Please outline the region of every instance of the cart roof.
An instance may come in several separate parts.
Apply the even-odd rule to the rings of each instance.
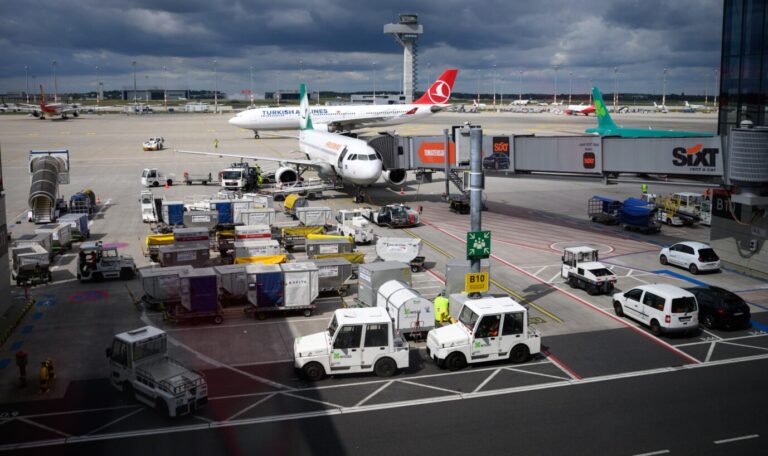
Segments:
[[[360,308],[338,309],[334,312],[339,325],[348,324],[384,323],[390,323],[390,318],[386,311],[381,308],[372,307],[370,308]]]
[[[476,300],[468,299],[463,303],[476,313],[480,315],[513,312],[523,312],[527,311],[524,307],[509,297],[484,297]]]
[[[164,330],[151,326],[146,326],[144,327],[125,332],[118,334],[114,337],[123,341],[127,343],[132,344],[138,341],[146,339],[152,337],[165,334]]]
[[[576,247],[569,247],[564,249],[565,251],[573,253],[590,253],[598,250],[594,248],[586,246],[578,246]]]

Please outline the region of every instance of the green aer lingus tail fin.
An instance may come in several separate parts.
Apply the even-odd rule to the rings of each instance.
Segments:
[[[603,98],[597,87],[593,87],[592,91],[596,115],[598,120],[598,125],[597,130],[608,130],[617,128],[616,124],[613,121],[604,102]]]
[[[307,95],[305,84],[300,84],[300,130],[312,130],[313,126],[312,121],[310,116],[308,94]]]

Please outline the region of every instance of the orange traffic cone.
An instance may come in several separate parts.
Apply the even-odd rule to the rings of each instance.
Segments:
[[[166,179],[165,184],[165,188],[168,189],[169,187],[168,181]]]

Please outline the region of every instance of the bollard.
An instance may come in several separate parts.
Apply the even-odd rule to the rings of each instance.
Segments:
[[[23,388],[27,386],[26,371],[26,367],[28,363],[28,356],[26,352],[22,350],[18,350],[15,355],[16,363],[19,369],[19,374],[20,386]]]

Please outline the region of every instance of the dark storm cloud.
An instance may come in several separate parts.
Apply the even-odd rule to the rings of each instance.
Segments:
[[[83,90],[93,85],[95,65],[108,85],[125,86],[134,59],[148,84],[158,84],[160,70],[167,65],[172,82],[196,86],[209,85],[215,58],[223,89],[235,93],[248,84],[249,67],[254,65],[256,89],[267,90],[284,83],[286,89],[298,82],[298,74],[330,89],[370,89],[373,68],[377,68],[379,88],[398,89],[402,56],[399,45],[382,31],[384,23],[397,21],[398,12],[417,12],[425,32],[419,41],[421,85],[443,67],[459,66],[458,90],[489,90],[487,79],[494,64],[501,84],[511,84],[521,69],[531,90],[552,90],[553,65],[560,65],[562,78],[569,74],[582,87],[594,82],[604,85],[611,80],[613,67],[619,67],[625,89],[645,90],[656,87],[663,67],[670,68],[680,87],[702,88],[703,73],[719,63],[722,2],[714,0],[620,0],[609,2],[594,0],[547,0],[532,2],[443,0],[435,1],[304,0],[257,1],[237,0],[107,0],[3,2],[0,8],[0,47],[5,63],[0,69],[0,91],[19,90],[24,79],[24,65],[42,78],[51,74],[51,60],[57,59],[59,74],[67,90]]]

